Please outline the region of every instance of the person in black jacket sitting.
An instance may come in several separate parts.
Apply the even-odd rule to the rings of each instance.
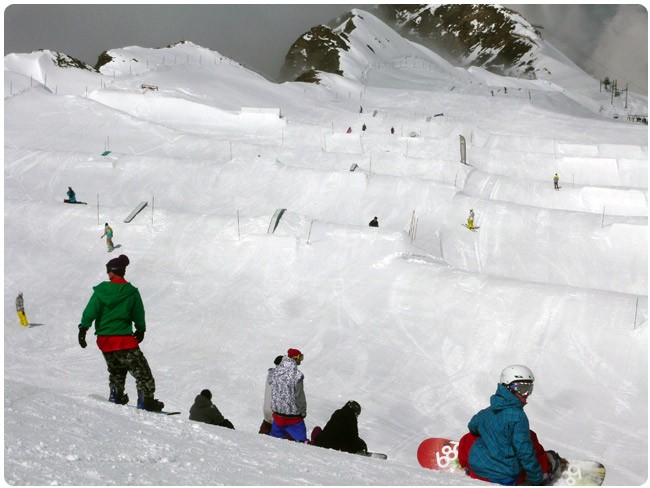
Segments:
[[[190,409],[189,419],[192,420],[234,429],[233,425],[227,418],[226,420],[216,406],[211,402],[212,395],[209,389],[204,389],[195,399],[194,403]]]
[[[334,412],[324,428],[316,437],[313,442],[316,446],[353,453],[367,452],[367,446],[364,440],[359,437],[358,430],[357,419],[361,412],[361,407],[358,402],[352,400],[347,402],[344,406]]]

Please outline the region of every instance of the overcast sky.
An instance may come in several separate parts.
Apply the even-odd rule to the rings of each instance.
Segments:
[[[103,51],[129,46],[162,47],[183,40],[188,40],[238,61],[272,78],[277,77],[287,52],[294,41],[313,26],[326,23],[353,8],[361,8],[372,12],[371,4],[314,4],[268,5],[259,4],[137,5],[83,4],[47,5],[12,4],[5,7],[4,38],[4,53],[27,52],[44,49],[65,53],[94,66]],[[551,43],[584,69],[598,78],[606,76],[618,80],[620,89],[628,82],[632,91],[647,95],[648,55],[648,11],[641,5],[606,5],[582,4],[566,5],[508,4],[510,8],[519,12],[531,23],[543,26],[542,35]]]

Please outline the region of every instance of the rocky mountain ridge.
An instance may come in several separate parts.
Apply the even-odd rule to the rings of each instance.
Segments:
[[[504,7],[495,5],[478,5],[453,4],[449,5],[378,5],[372,12],[398,34],[435,52],[454,65],[466,68],[472,66],[480,67],[496,74],[534,79],[538,71],[544,69],[535,65],[536,54],[542,41],[539,31],[517,13]],[[342,74],[341,58],[354,47],[350,41],[350,33],[365,23],[362,11],[354,10],[345,16],[332,20],[333,27],[326,25],[316,26],[296,40],[289,50],[281,74],[282,80],[317,81],[317,71]]]

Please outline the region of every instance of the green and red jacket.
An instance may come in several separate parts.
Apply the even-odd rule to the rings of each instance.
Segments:
[[[138,289],[120,277],[114,277],[111,281],[103,282],[93,288],[93,294],[83,312],[80,327],[86,329],[90,328],[94,320],[98,347],[104,352],[138,348],[138,342],[133,336],[133,324],[138,331],[145,331],[146,327],[144,306]]]

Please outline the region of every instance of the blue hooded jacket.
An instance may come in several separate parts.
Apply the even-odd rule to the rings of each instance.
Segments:
[[[471,469],[476,475],[500,484],[513,484],[524,469],[528,480],[535,485],[541,484],[543,479],[542,469],[536,458],[531,437],[528,418],[524,412],[524,405],[506,386],[499,384],[496,393],[490,397],[490,407],[482,410],[472,417],[468,425],[469,430],[472,434],[480,436],[470,449],[468,462]]]

